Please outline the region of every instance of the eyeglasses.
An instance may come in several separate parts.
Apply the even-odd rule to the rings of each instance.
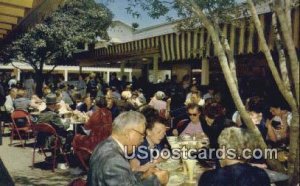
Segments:
[[[141,135],[144,139],[145,135],[145,134],[140,132],[140,131],[133,129],[131,129]]]
[[[198,115],[198,113],[188,113],[189,116],[194,116],[194,117]]]

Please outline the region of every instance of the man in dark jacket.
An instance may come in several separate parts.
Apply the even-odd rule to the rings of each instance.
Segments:
[[[126,159],[127,155],[131,154],[136,146],[139,146],[144,139],[145,125],[146,120],[144,116],[140,113],[133,111],[128,111],[121,114],[114,120],[113,125],[112,135],[107,139],[98,145],[95,149],[91,157],[90,162],[90,168],[88,174],[88,185],[91,186],[127,185],[125,186],[153,185],[166,184],[168,181],[168,174],[166,171],[162,171],[154,169],[150,171],[143,174],[133,172],[130,167],[128,159]]]
[[[62,143],[67,145],[68,147],[65,148],[71,147],[71,142],[73,137],[72,132],[68,132],[67,130],[70,126],[70,122],[66,121],[63,121],[62,119],[57,112],[56,112],[59,108],[58,104],[57,104],[59,100],[57,98],[55,94],[48,94],[46,97],[46,102],[47,108],[40,113],[37,123],[46,123],[52,125],[55,130],[56,130],[57,134],[61,137],[62,141]]]

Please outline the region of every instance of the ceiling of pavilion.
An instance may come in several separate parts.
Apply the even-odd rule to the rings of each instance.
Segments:
[[[0,0],[0,42],[5,40],[9,40],[13,38],[28,28],[42,20],[45,16],[57,8],[64,0]]]

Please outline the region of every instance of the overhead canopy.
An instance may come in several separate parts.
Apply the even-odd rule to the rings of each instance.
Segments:
[[[47,15],[53,11],[61,4],[65,1],[63,0],[0,0],[0,42],[7,41],[15,37],[20,33],[39,22]]]
[[[215,56],[214,50],[210,35],[204,27],[198,29],[181,32],[165,34],[163,35],[117,44],[89,51],[83,52],[78,55],[80,59],[93,59],[98,62],[110,60],[124,60],[136,57],[144,57],[145,54],[156,54],[160,55],[162,61],[181,61],[193,59],[199,59],[205,57]],[[247,18],[243,18],[227,24],[221,24],[220,26],[224,35],[228,40],[231,49],[235,55],[241,55],[261,52],[262,50],[258,36],[253,23]],[[269,46],[271,50],[274,50],[275,37],[272,27],[272,13],[269,12],[259,15],[260,20]],[[299,14],[299,6],[292,10],[292,29],[293,33],[292,37],[294,41],[296,48],[300,49]]]

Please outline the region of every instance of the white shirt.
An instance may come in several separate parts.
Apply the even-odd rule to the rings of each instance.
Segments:
[[[116,139],[117,138],[112,137],[117,143],[121,149],[124,154],[125,154],[125,148],[123,144]]]
[[[12,85],[16,85],[17,84],[17,80],[15,79],[10,79],[8,83],[9,87],[10,90],[11,88]]]
[[[6,100],[4,105],[7,112],[12,113],[10,112],[14,111],[13,99],[12,98],[9,94],[7,97],[6,95]]]

